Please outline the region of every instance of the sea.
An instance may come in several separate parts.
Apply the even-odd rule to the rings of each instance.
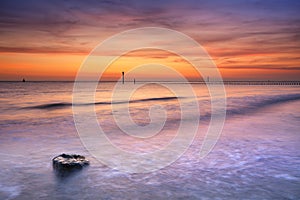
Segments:
[[[146,155],[150,152],[162,150],[173,141],[182,120],[182,103],[196,102],[200,108],[188,111],[184,121],[198,121],[196,133],[188,147],[172,162],[145,172],[125,171],[121,168],[115,167],[100,159],[87,148],[82,139],[82,133],[78,133],[73,107],[74,82],[0,82],[0,155],[1,159],[0,182],[0,200],[46,199],[175,199],[300,199],[300,85],[225,85],[226,114],[224,124],[220,133],[215,139],[216,143],[206,156],[200,158],[199,153],[211,124],[212,117],[212,97],[206,85],[195,83],[158,82],[154,83],[128,82],[119,86],[118,90],[114,90],[116,83],[108,82],[98,83],[95,91],[94,102],[82,102],[78,106],[84,110],[92,107],[98,124],[113,145],[123,151]],[[90,165],[81,170],[62,176],[52,168],[52,159],[62,153],[83,155],[90,161]],[[155,135],[143,135],[150,123],[157,123],[164,127]],[[187,85],[193,89],[194,93],[189,95],[182,93]],[[117,119],[121,120],[127,131],[118,126]],[[134,136],[127,132],[138,128]],[[130,115],[125,115],[121,110],[127,110]],[[190,130],[185,129],[187,136]],[[158,123],[163,119],[165,123]],[[114,158],[114,154],[107,155]],[[159,116],[154,115],[159,112]]]

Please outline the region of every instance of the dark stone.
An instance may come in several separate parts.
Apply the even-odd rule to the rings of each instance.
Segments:
[[[85,166],[89,165],[89,161],[83,156],[74,154],[69,155],[67,154],[62,154],[58,156],[57,156],[52,159],[53,167],[56,170],[61,172],[81,169]]]

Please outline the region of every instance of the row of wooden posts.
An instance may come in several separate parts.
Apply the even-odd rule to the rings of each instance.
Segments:
[[[233,85],[300,85],[300,81],[210,81],[208,76],[206,83],[205,81],[196,82],[194,83],[207,84],[216,84]],[[124,72],[122,72],[122,83],[123,85],[125,81]],[[133,81],[135,85],[135,78]]]

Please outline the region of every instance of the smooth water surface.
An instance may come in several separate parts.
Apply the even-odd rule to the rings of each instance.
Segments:
[[[200,115],[195,116],[191,112],[191,118],[200,117],[200,125],[198,134],[188,151],[178,160],[172,164],[160,170],[143,174],[129,174],[111,169],[92,157],[82,144],[75,128],[72,111],[72,96],[73,82],[28,82],[24,83],[10,82],[0,82],[0,153],[1,157],[0,184],[0,199],[300,199],[300,136],[299,132],[300,112],[300,86],[226,86],[227,104],[227,111],[226,122],[221,136],[217,144],[211,153],[203,159],[199,159],[199,151],[210,121],[210,98],[206,87],[198,84],[193,84],[200,107]],[[80,106],[95,106],[98,121],[114,144],[125,150],[140,153],[163,148],[174,137],[180,121],[180,109],[179,100],[190,103],[192,96],[180,96],[157,84],[149,84],[142,87],[135,92],[130,99],[123,99],[121,94],[116,99],[111,97],[113,87],[113,83],[100,83],[95,96],[96,105],[90,102]],[[130,115],[137,126],[147,126],[151,121],[149,114],[149,107],[158,104],[164,108],[167,114],[167,120],[163,130],[156,139],[138,143],[120,130],[114,121],[111,113],[118,114],[118,110],[112,113],[111,108],[112,104],[117,104],[119,109],[128,109],[128,100]],[[64,152],[81,154],[87,157],[92,164],[82,171],[63,178],[56,175],[53,171],[51,161],[53,157]],[[120,92],[126,94],[131,86],[125,84]],[[182,84],[175,84],[178,91],[182,90]]]

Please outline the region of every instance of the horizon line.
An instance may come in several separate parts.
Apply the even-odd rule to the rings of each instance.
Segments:
[[[231,82],[271,82],[300,82],[300,80],[231,80],[213,81],[214,80],[206,81],[202,80],[198,81],[179,81],[165,80],[167,81],[159,80],[149,80],[141,81],[137,80],[134,82],[138,83],[137,82],[143,83],[141,82],[161,82],[180,83],[212,83]],[[81,81],[69,80],[26,80],[26,82],[104,82],[102,83],[109,82],[121,82],[123,81],[95,81],[85,80]],[[22,80],[0,80],[0,82],[22,82]],[[125,80],[124,82],[131,83],[134,81],[132,80]]]

